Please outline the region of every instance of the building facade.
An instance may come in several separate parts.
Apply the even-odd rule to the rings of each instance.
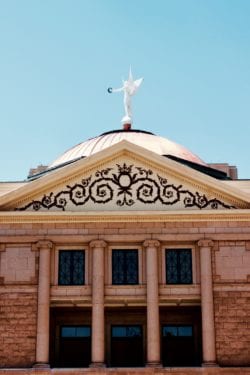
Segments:
[[[235,168],[227,165],[209,165],[186,149],[168,140],[143,131],[128,129],[107,133],[78,145],[65,153],[49,166],[20,183],[0,183],[0,200],[0,373],[33,372],[73,374],[84,372],[122,372],[126,366],[126,373],[139,373],[219,374],[250,373],[250,182],[237,180]]]

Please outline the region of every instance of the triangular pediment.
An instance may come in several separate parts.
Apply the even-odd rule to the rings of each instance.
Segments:
[[[126,141],[123,141],[87,158],[78,161],[69,165],[50,172],[46,175],[23,186],[13,192],[6,194],[0,198],[0,210],[5,211],[27,211],[40,212],[67,211],[71,212],[112,211],[168,211],[214,209],[249,208],[249,196],[241,191],[230,187],[215,179],[172,160],[165,158]]]

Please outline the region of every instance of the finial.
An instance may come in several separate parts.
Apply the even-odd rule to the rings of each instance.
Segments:
[[[130,128],[132,124],[132,113],[131,102],[131,98],[136,92],[140,86],[143,80],[143,78],[137,79],[138,80],[133,80],[132,71],[130,65],[128,80],[124,81],[123,82],[123,86],[117,89],[109,88],[106,90],[110,93],[117,92],[124,92],[124,103],[125,115],[122,119],[121,121],[124,126],[124,130],[125,129],[125,125],[130,125],[130,127],[126,126],[126,130],[130,129]]]

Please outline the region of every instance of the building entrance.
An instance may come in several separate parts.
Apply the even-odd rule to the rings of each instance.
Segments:
[[[143,366],[143,341],[142,326],[138,325],[119,325],[111,327],[111,367],[137,367]]]
[[[130,307],[122,308],[107,308],[106,311],[105,321],[106,353],[106,364],[110,367],[145,367],[146,339],[146,309],[143,307]]]
[[[171,325],[167,325],[162,327],[162,350],[163,366],[191,366],[195,364],[195,347],[193,331],[193,326],[189,325],[184,326],[184,325],[179,326]]]
[[[60,367],[88,367],[91,361],[91,331],[90,326],[62,326],[60,334],[59,353],[58,364],[59,362]]]
[[[179,308],[161,308],[161,353],[162,363],[164,367],[181,366],[201,366],[201,316],[199,307],[181,307]]]
[[[90,310],[78,308],[53,308],[51,311],[51,317],[50,356],[50,363],[52,367],[89,367],[91,360],[91,314]]]

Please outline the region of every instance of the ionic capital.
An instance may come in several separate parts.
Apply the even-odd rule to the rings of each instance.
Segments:
[[[51,241],[45,240],[41,240],[37,242],[33,245],[33,250],[40,250],[49,249],[49,250],[53,247],[53,243]]]
[[[153,239],[148,239],[150,240],[146,240],[143,242],[143,246],[146,248],[150,247],[151,249],[152,247],[156,248],[160,247],[160,241]]]
[[[209,239],[202,239],[198,241],[198,247],[203,248],[203,247],[207,247],[212,248],[214,245],[215,244],[213,240]]]
[[[89,243],[90,248],[103,248],[107,247],[107,243],[103,240],[94,240]]]

